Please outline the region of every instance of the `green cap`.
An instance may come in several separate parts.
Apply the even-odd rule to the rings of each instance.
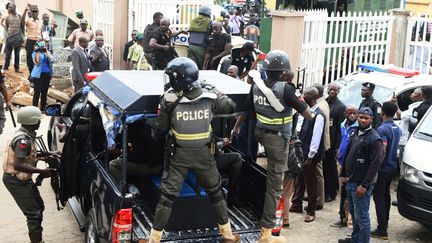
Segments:
[[[136,40],[144,40],[144,34],[142,33],[138,33],[136,36]]]
[[[79,10],[75,12],[75,14],[76,16],[81,15],[83,15],[83,11],[81,10]]]

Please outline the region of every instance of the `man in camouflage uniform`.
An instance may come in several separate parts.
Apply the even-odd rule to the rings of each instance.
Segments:
[[[42,114],[38,107],[30,106],[21,109],[18,113],[17,120],[22,126],[17,130],[8,144],[6,158],[3,167],[4,171],[3,178],[3,182],[5,186],[11,194],[21,210],[27,218],[27,222],[29,233],[29,237],[32,243],[42,242],[42,216],[44,209],[44,203],[36,186],[32,179],[32,173],[39,173],[45,178],[53,175],[53,169],[41,169],[35,168],[38,160],[35,141],[36,131],[39,127]]]

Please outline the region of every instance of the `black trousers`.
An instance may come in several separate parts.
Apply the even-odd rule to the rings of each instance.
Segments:
[[[224,174],[228,175],[229,180],[228,185],[229,192],[228,195],[233,195],[238,192],[238,182],[242,166],[242,156],[238,153],[233,152],[231,153],[219,153],[215,156],[216,164],[217,168],[220,173],[224,175]]]
[[[46,107],[47,95],[51,78],[51,77],[50,73],[41,73],[41,74],[40,78],[36,79],[34,79],[34,89],[33,102],[33,106],[39,107],[38,106],[39,97],[41,98],[40,107],[41,110],[44,111]]]
[[[15,70],[19,70],[20,51],[21,47],[22,46],[12,47],[6,40],[6,45],[5,49],[6,55],[4,69],[8,69],[10,64],[11,54],[12,56],[12,51],[14,51],[14,64]]]
[[[317,199],[318,195],[317,193],[318,187],[317,178],[319,171],[318,172],[317,162],[312,162],[304,166],[303,173],[296,178],[294,182],[294,192],[292,200],[292,207],[296,209],[302,209],[302,201],[306,190],[308,197],[308,207],[307,214],[315,217],[315,213],[317,204]]]
[[[34,47],[37,41],[35,40],[33,40],[27,39],[25,47],[26,53],[26,61],[29,72],[30,73],[31,73],[34,67],[34,63],[32,59],[32,54],[34,50]]]
[[[345,205],[349,202],[347,202],[347,198],[346,183],[344,183],[341,185],[340,198],[341,196],[339,208],[339,213],[341,222],[347,222],[347,217],[345,208],[348,207]]]
[[[336,154],[336,150],[335,148],[331,148],[325,152],[325,157],[323,161],[323,173],[324,179],[325,197],[335,198],[337,194],[338,184],[338,174],[337,169]]]
[[[388,227],[389,215],[391,204],[390,187],[393,175],[393,171],[387,172],[383,172],[379,171],[378,174],[378,178],[373,191],[373,199],[375,203],[378,225],[377,229],[386,232]]]

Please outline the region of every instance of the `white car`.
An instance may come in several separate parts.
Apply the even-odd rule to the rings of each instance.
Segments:
[[[400,75],[376,71],[372,71],[370,72],[357,72],[350,74],[335,81],[334,82],[341,84],[341,89],[338,98],[346,105],[354,105],[358,107],[362,101],[361,92],[362,83],[367,82],[375,84],[375,89],[373,95],[376,100],[382,104],[383,102],[388,101],[394,96],[397,97],[399,108],[403,111],[407,109],[409,104],[411,104],[410,95],[415,89],[426,85],[432,85],[432,75],[421,74],[410,77],[405,77],[404,75]]]
[[[411,93],[417,88],[427,85],[432,85],[432,75],[421,74],[417,74],[413,76],[409,76],[403,75],[403,69],[401,74],[393,74],[386,72],[386,66],[372,65],[374,67],[380,66],[379,71],[361,72],[355,72],[339,79],[333,82],[339,83],[342,86],[338,98],[346,105],[353,105],[358,107],[362,101],[361,92],[362,83],[367,82],[375,84],[375,89],[373,95],[374,98],[380,103],[391,100],[394,95],[397,98],[399,107],[401,111],[406,111],[412,102],[410,98]],[[401,139],[401,142],[398,151],[398,158],[400,157],[399,153],[405,145],[407,137],[407,131],[405,130]],[[396,120],[395,123],[402,127],[401,124],[401,120]],[[409,73],[413,72],[413,71],[405,69]],[[327,95],[326,90],[324,95]]]
[[[427,226],[432,227],[432,165],[431,161],[432,153],[432,108],[427,112],[414,131],[407,144],[405,147],[400,173],[401,175],[399,181],[397,193],[399,213],[406,218],[417,221]]]

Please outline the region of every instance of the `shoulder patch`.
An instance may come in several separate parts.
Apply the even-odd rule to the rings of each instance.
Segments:
[[[178,98],[178,96],[174,93],[165,93],[164,96],[165,101],[167,102],[171,102],[171,103],[175,102]]]
[[[378,105],[376,113],[377,112],[379,115],[382,111],[382,108],[379,106]]]
[[[19,148],[22,149],[26,149],[28,147],[28,143],[27,139],[20,139],[18,142]]]

